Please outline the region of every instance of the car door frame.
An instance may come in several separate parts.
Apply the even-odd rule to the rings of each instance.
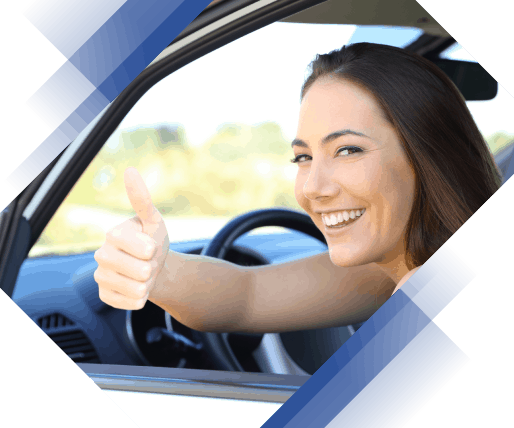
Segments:
[[[128,366],[78,363],[77,365],[102,389],[108,390],[207,397],[279,403],[284,403],[302,386],[307,382],[310,376],[302,375],[288,375],[256,373],[247,373],[206,370],[198,370],[171,368]]]
[[[193,61],[231,42],[267,25],[328,0],[228,0],[205,10],[139,75],[112,101],[46,169],[0,214],[0,288],[10,297],[12,296],[19,270],[28,253],[72,188],[106,142],[138,100],[152,87],[165,77]]]
[[[198,58],[249,33],[327,0],[228,0],[215,7],[208,9],[187,27],[162,53],[101,112],[57,158],[53,160],[23,192],[0,215],[0,288],[11,298],[19,271],[31,248],[75,184],[105,143],[134,105],[148,90],[165,77]],[[253,400],[283,403],[307,381],[310,376],[300,375],[283,375],[259,373],[236,373],[196,370],[105,365],[101,364],[78,364],[100,388],[105,389],[139,392],[152,392]]]

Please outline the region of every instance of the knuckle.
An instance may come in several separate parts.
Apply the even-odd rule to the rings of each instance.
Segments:
[[[94,273],[93,278],[94,276],[95,281],[99,284],[103,283],[104,281],[104,275],[98,268]]]
[[[99,289],[99,297],[101,301],[105,303],[110,305],[111,303],[110,299],[108,298],[108,294],[107,294],[101,289]]]
[[[135,295],[136,299],[140,299],[145,298],[145,297],[147,294],[147,288],[145,284],[141,284],[136,287],[134,295]]]
[[[156,248],[156,244],[152,242],[153,243],[147,243],[146,246],[145,252],[148,257],[152,257],[154,255]]]
[[[106,241],[110,243],[114,243],[122,236],[123,232],[121,228],[121,227],[118,226],[110,230],[106,233]]]
[[[134,304],[134,310],[138,310],[143,309],[143,308],[146,304],[146,298],[145,298],[137,300]]]
[[[99,264],[105,263],[106,259],[105,249],[106,248],[102,247],[100,249],[95,252],[94,257],[95,261]]]
[[[141,273],[143,281],[147,281],[151,278],[153,270],[152,265],[150,262],[146,262],[142,265],[141,272]]]

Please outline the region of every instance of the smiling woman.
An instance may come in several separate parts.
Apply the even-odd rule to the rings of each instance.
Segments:
[[[375,262],[398,283],[411,269],[423,264],[501,185],[501,177],[487,146],[458,90],[445,74],[428,60],[395,47],[365,43],[358,43],[317,58],[312,64],[312,72],[302,88],[302,105],[297,139],[293,143],[299,169],[296,184],[296,198],[323,232],[329,245],[331,259],[337,266],[353,266]]]
[[[170,251],[166,226],[159,212],[152,204],[150,194],[137,170],[127,169],[125,177],[128,195],[137,217],[120,225],[107,234],[106,243],[94,254],[99,266],[95,274],[102,300],[116,308],[139,309],[149,300],[161,307],[182,323],[199,331],[224,332],[230,331],[273,332],[346,325],[364,321],[476,211],[500,187],[500,175],[484,140],[477,128],[460,93],[442,71],[421,57],[390,46],[359,43],[317,58],[312,64],[312,72],[303,85],[298,132],[292,144],[298,169],[295,188],[296,201],[308,213],[327,241],[329,252],[283,264],[246,268],[208,257]]]
[[[302,105],[298,137],[293,143],[295,155],[294,161],[299,167],[295,189],[296,197],[300,205],[311,217],[326,238],[332,262],[339,266],[355,266],[376,262],[384,266],[395,266],[389,274],[397,281],[409,271],[403,251],[402,236],[413,205],[415,186],[415,176],[400,143],[394,128],[384,117],[379,106],[369,93],[354,84],[325,77],[316,81],[305,95]]]

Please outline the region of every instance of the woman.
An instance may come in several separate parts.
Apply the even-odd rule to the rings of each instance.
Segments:
[[[100,266],[95,273],[101,300],[117,308],[140,309],[148,299],[167,311],[179,321],[198,330],[268,332],[346,325],[366,320],[500,187],[501,177],[484,140],[472,118],[462,96],[444,73],[432,63],[417,55],[389,46],[359,43],[316,58],[301,93],[301,108],[297,137],[292,144],[298,171],[295,188],[296,199],[326,237],[330,252],[286,264],[246,268],[215,259],[171,252],[166,228],[139,174],[133,168],[126,171],[127,193],[138,216],[107,233],[106,244],[94,255]]]

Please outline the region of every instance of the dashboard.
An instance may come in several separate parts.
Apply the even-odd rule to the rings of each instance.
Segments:
[[[188,363],[179,352],[172,353],[166,352],[166,346],[158,342],[148,343],[146,335],[151,328],[159,327],[183,335],[194,342],[194,332],[175,320],[159,307],[150,302],[140,311],[129,311],[112,308],[101,301],[98,296],[98,287],[93,276],[97,266],[92,253],[79,256],[69,256],[68,263],[63,263],[68,257],[45,257],[37,261],[27,260],[29,266],[22,267],[16,290],[18,295],[24,293],[23,297],[13,296],[16,303],[75,363],[93,363],[160,366],[165,367],[187,367]],[[227,261],[246,266],[254,266],[269,263],[266,259],[257,252],[245,247],[235,246],[227,255]],[[31,263],[54,266],[55,271],[51,274],[48,270],[37,273],[29,272]],[[46,289],[41,289],[41,284],[52,275],[58,282]],[[186,253],[201,254],[202,245],[195,248],[188,248]],[[39,280],[33,290],[26,290],[29,278],[32,282]],[[199,368],[209,368],[208,361],[195,361]],[[87,262],[73,272],[66,272],[64,268],[70,270],[81,261]]]
[[[213,370],[208,357],[202,350],[197,332],[181,324],[160,308],[149,301],[140,311],[129,311],[112,308],[101,301],[98,296],[98,288],[93,276],[97,266],[92,253],[78,255],[43,257],[26,260],[21,268],[13,296],[15,302],[74,362],[85,363],[207,369]],[[275,356],[268,353],[276,348],[276,354],[285,354],[292,373],[313,374],[351,335],[347,327],[338,328],[285,333],[278,335],[248,334],[231,333],[228,339],[232,350],[246,372],[279,372],[284,370],[274,364]],[[325,246],[318,241],[299,232],[289,231],[284,233],[246,235],[239,238],[227,254],[226,260],[239,265],[252,266],[283,262],[315,254],[326,250]],[[200,254],[208,239],[170,245],[170,249],[183,253]],[[267,350],[262,356],[263,336],[266,336]]]

